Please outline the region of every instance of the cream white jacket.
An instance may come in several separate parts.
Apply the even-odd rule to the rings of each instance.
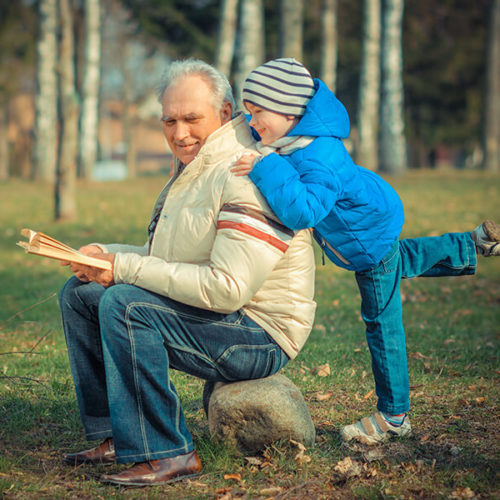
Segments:
[[[243,115],[238,116],[210,135],[194,160],[190,162],[177,177],[177,172],[164,189],[167,193],[150,247],[148,243],[142,247],[116,244],[99,246],[105,251],[116,254],[114,270],[114,282],[132,284],[195,307],[226,313],[241,309],[272,336],[290,358],[294,358],[305,343],[312,327],[315,309],[313,298],[315,268],[310,233],[304,230],[295,234],[279,222],[258,190],[248,178],[236,176],[229,171],[230,166],[245,152],[256,152],[250,129]]]

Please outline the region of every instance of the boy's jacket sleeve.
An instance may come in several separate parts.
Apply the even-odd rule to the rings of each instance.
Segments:
[[[331,212],[338,198],[339,190],[336,178],[331,171],[321,163],[312,159],[305,159],[300,162],[300,171],[285,158],[275,153],[271,153],[260,160],[254,167],[249,175],[251,179],[259,189],[279,219],[288,227],[295,230],[314,227]]]

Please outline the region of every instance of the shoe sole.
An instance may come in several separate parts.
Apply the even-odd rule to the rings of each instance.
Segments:
[[[109,461],[104,461],[98,460],[100,461],[80,460],[80,461],[68,459],[63,459],[64,462],[69,465],[76,467],[76,466],[87,465],[100,465],[109,466],[117,463],[115,460]]]
[[[141,487],[162,485],[174,483],[182,480],[199,476],[202,473],[195,473],[193,474],[184,475],[177,477],[173,478],[169,480],[160,482],[148,483],[123,482],[116,480],[100,478],[100,481],[104,483],[108,483],[120,486],[128,487],[127,486]]]

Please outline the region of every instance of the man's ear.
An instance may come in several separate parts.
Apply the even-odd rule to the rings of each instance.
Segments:
[[[230,102],[224,102],[221,108],[220,112],[220,116],[221,122],[223,125],[231,120],[233,108]]]

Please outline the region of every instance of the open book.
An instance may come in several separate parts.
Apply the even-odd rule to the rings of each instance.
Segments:
[[[111,270],[112,264],[108,261],[85,255],[51,237],[43,233],[34,231],[30,229],[21,229],[21,234],[29,239],[27,242],[23,241],[18,242],[17,245],[21,246],[28,253],[47,257],[58,260],[72,262],[98,268]]]

